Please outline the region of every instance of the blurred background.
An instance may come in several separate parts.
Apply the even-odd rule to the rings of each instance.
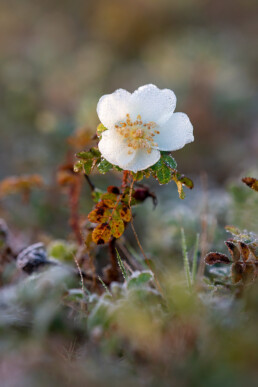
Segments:
[[[188,198],[183,206],[177,196],[175,187],[163,189],[165,200],[159,211],[174,207],[175,200],[178,213],[169,219],[184,218],[185,207],[189,202],[187,224],[191,223],[191,212],[194,206],[198,211],[204,202],[203,189],[204,185],[215,190],[211,200],[211,206],[223,215],[230,199],[224,191],[230,184],[253,171],[257,160],[258,136],[257,94],[258,72],[257,32],[257,0],[158,0],[43,0],[1,0],[0,10],[0,180],[10,175],[41,173],[47,183],[52,184],[58,166],[63,162],[67,149],[66,138],[78,128],[83,127],[94,133],[97,124],[96,105],[99,97],[121,87],[131,91],[146,83],[155,83],[159,88],[173,88],[178,100],[176,111],[182,111],[188,114],[194,126],[195,142],[174,153],[180,171],[195,180],[196,189],[187,193]],[[56,204],[60,199],[60,195],[52,191],[45,194],[39,193],[32,197],[33,212],[15,199],[0,208],[0,215],[7,217],[20,227],[41,227],[63,237],[66,231],[63,227],[65,216],[58,212]],[[239,226],[256,226],[253,203],[244,221],[246,210],[238,214]],[[246,198],[241,196],[236,197],[240,204]],[[85,211],[91,208],[90,202]]]

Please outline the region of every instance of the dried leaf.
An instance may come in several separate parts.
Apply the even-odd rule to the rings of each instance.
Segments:
[[[210,253],[206,255],[205,259],[205,263],[209,265],[213,265],[218,263],[229,264],[231,263],[228,257],[224,254],[216,252],[210,252]]]
[[[243,273],[243,267],[241,263],[239,262],[235,262],[237,263],[233,263],[231,269],[232,282],[235,283],[239,283],[237,282],[241,281]]]
[[[225,241],[225,243],[231,255],[234,262],[236,262],[240,260],[240,252],[238,248],[233,242],[229,241]]]
[[[247,261],[249,257],[250,253],[250,251],[248,245],[243,242],[240,241],[239,244],[242,257],[243,261]]]
[[[119,195],[120,193],[120,189],[116,186],[110,186],[107,188],[107,192],[110,193],[114,194],[115,195]]]
[[[31,189],[37,188],[41,188],[44,185],[43,180],[41,176],[36,174],[31,175],[13,176],[5,179],[0,182],[0,197],[4,197],[10,194],[19,193],[23,194],[30,193]]]
[[[258,191],[258,179],[250,177],[244,177],[246,178],[242,178],[242,180],[247,186],[256,191]]]

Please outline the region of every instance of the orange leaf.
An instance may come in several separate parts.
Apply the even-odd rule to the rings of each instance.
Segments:
[[[99,225],[93,230],[92,237],[93,242],[99,245],[102,244],[108,243],[111,237],[111,229],[109,225],[105,223]]]
[[[121,206],[123,207],[119,209],[119,213],[121,217],[122,220],[126,222],[130,222],[131,218],[131,212],[130,208],[126,206]]]
[[[124,231],[124,222],[120,219],[113,219],[110,221],[110,225],[112,234],[115,238],[120,238]]]
[[[88,219],[93,223],[106,223],[109,218],[110,214],[109,210],[104,207],[105,208],[101,207],[95,209],[88,214]]]

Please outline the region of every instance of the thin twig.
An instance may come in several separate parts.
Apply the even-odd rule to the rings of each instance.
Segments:
[[[84,176],[86,180],[89,185],[90,188],[92,192],[95,190],[95,186],[94,185],[87,174],[84,174]]]

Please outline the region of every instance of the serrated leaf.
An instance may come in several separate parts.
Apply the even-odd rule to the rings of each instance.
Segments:
[[[124,222],[120,219],[114,219],[114,218],[110,221],[109,225],[110,225],[112,235],[116,238],[120,238],[124,231]]]
[[[87,175],[88,175],[92,172],[91,171],[93,164],[93,159],[88,159],[90,160],[85,161],[83,164],[84,173]]]
[[[149,168],[154,171],[155,171],[155,172],[159,170],[163,165],[162,159],[160,157],[159,161]]]
[[[101,196],[101,199],[106,206],[110,208],[114,208],[116,204],[117,200],[117,196],[115,194],[111,193],[106,193]]]
[[[77,152],[76,157],[80,159],[85,160],[93,159],[93,154],[89,151],[83,151],[78,153]]]
[[[162,154],[161,158],[164,163],[168,166],[173,169],[176,169],[177,168],[177,164],[174,158],[170,155],[166,154]]]
[[[100,173],[104,174],[108,172],[109,170],[113,168],[113,165],[106,160],[104,158],[97,166]]]
[[[160,184],[166,184],[171,181],[171,172],[169,168],[165,164],[161,164],[163,165],[158,169],[157,173],[157,177]]]
[[[109,242],[111,238],[111,229],[109,225],[105,223],[99,225],[93,230],[92,234],[92,238],[93,242],[97,244],[97,245],[104,244]]]
[[[92,147],[90,150],[90,151],[95,158],[97,158],[101,157],[101,153],[97,147]]]

